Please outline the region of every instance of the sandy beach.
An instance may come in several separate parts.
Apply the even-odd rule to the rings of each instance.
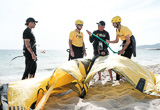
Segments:
[[[79,98],[77,93],[71,90],[64,93],[62,93],[56,96],[52,95],[49,98],[47,102],[44,107],[44,110],[92,110],[160,110],[160,97],[144,94],[134,88],[131,84],[124,80],[116,81],[112,81],[114,82],[109,81],[109,75],[107,71],[103,71],[105,72],[102,72],[102,79],[100,82],[98,79],[98,75],[96,74],[90,83],[90,86],[86,95],[84,99],[80,98]],[[150,65],[146,67],[149,69],[156,74],[160,74],[160,64],[155,64],[157,65]],[[115,77],[115,73],[113,73],[114,79],[116,79]]]

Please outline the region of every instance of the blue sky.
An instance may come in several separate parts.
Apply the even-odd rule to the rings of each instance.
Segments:
[[[84,21],[84,25],[82,31],[84,34],[84,41],[87,48],[92,49],[92,45],[89,43],[88,36],[85,30],[87,29],[92,32],[97,29],[96,23],[102,20],[106,22],[106,26],[105,28],[109,33],[112,41],[116,36],[115,29],[111,23],[111,19],[115,16],[119,15],[122,19],[122,25],[127,26],[131,30],[137,41],[137,45],[151,44],[160,43],[160,38],[159,34],[160,30],[159,26],[160,26],[160,0],[1,0],[0,9],[0,28],[1,32],[0,39],[1,37],[0,49],[22,49],[23,45],[22,34],[26,26],[24,25],[27,18],[32,17],[39,21],[39,22],[33,30],[33,32],[39,45],[38,49],[59,49],[66,50],[68,47],[68,40],[70,32],[75,29],[75,20],[80,19]],[[114,44],[110,45],[113,49],[117,49],[121,43],[121,40],[119,44]]]

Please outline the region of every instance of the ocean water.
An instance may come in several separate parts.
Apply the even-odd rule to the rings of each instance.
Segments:
[[[17,58],[11,62],[11,59],[17,56],[21,56],[23,55],[23,51],[21,50],[0,50],[0,84],[12,81],[21,80],[22,76],[24,72],[25,66],[25,57],[21,57]],[[68,52],[60,50],[48,50],[44,53],[41,53],[41,50],[38,50],[37,53],[38,57],[37,64],[37,68],[35,76],[47,75],[49,74],[51,76],[55,69],[56,68],[62,64],[64,62],[68,60]]]
[[[132,57],[132,60],[140,64],[145,66],[150,65],[160,64],[160,55],[159,57],[160,53],[160,50],[156,50],[142,49],[137,49],[137,56],[136,57]]]
[[[21,80],[25,67],[25,59],[26,58],[22,57],[17,58],[11,62],[11,59],[17,56],[21,56],[23,52],[22,50],[0,50],[0,84],[18,80]],[[67,52],[64,50],[48,50],[44,53],[41,53],[41,50],[38,50],[37,53],[38,54],[37,69],[35,77],[43,75],[52,75],[55,69],[56,68],[65,62],[68,61],[68,52]],[[159,54],[160,56],[160,50],[137,50],[137,57],[132,57],[132,60],[140,64],[145,66],[148,65],[160,64],[160,59]],[[91,58],[92,54],[92,52],[86,52],[88,53],[88,57]]]

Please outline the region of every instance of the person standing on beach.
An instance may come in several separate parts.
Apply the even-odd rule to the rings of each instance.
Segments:
[[[92,36],[91,32],[87,31],[87,33],[88,33],[90,37],[89,38],[90,42],[93,43],[94,54],[94,58],[93,58],[94,60],[100,56],[104,56],[109,55],[108,46],[103,42],[97,38],[93,36]],[[104,30],[105,26],[105,22],[104,21],[100,21],[98,24],[97,22],[98,26],[98,30],[94,31],[93,34],[97,35],[97,36],[106,41],[106,40],[110,40],[110,37],[108,32]],[[111,80],[113,80],[112,73],[112,71],[110,70],[108,70]],[[101,73],[99,70],[98,74],[99,76],[99,80],[101,80]]]
[[[119,54],[128,58],[131,59],[132,53],[135,58],[136,56],[136,42],[134,36],[133,36],[131,31],[128,27],[121,25],[121,17],[117,16],[116,16],[114,17],[113,17],[111,22],[113,23],[114,28],[116,28],[116,39],[112,41],[107,41],[108,45],[110,43],[117,43],[119,42],[119,38],[123,41],[122,46],[123,46],[122,50],[119,51]],[[116,76],[116,79],[119,80],[120,78],[121,77],[117,74],[119,76]]]
[[[83,26],[83,21],[81,20],[76,20],[75,22],[76,28],[75,30],[70,32],[69,41],[70,54],[69,55],[69,60],[72,59],[70,60],[78,58],[83,58],[84,54],[86,57],[87,53],[86,55],[85,45],[83,39],[83,34],[84,33],[80,32]]]
[[[36,46],[36,40],[34,34],[32,33],[32,29],[35,28],[36,23],[37,23],[39,22],[34,20],[36,19],[32,18],[28,18],[26,21],[25,25],[28,27],[24,30],[23,34],[23,38],[24,42],[23,51],[25,58],[25,70],[23,75],[22,80],[27,79],[28,79],[28,75],[30,74],[30,78],[33,78],[35,76],[36,68],[37,70],[37,66],[36,59],[37,61]]]

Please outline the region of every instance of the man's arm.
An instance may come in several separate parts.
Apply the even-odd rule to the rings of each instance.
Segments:
[[[122,50],[118,52],[120,53],[118,54],[123,54],[124,52],[127,48],[130,43],[130,40],[129,33],[126,37],[125,35],[126,42]]]
[[[130,43],[130,40],[129,33],[126,37],[125,35],[126,42],[122,50],[125,51]]]
[[[119,42],[119,38],[120,37],[116,36],[116,39],[112,41],[106,40],[107,44],[112,43],[118,43]]]
[[[83,48],[84,54],[86,57],[87,54],[86,53],[84,41],[83,42]]]
[[[112,41],[109,41],[109,43],[118,43],[119,42],[119,38],[120,37],[116,36],[116,39]]]
[[[25,45],[27,49],[30,53],[32,57],[33,60],[36,60],[36,57],[31,47],[30,43],[30,39],[24,39],[25,43]]]
[[[94,41],[94,36],[92,36],[91,32],[87,30],[86,30],[89,36],[89,39],[91,43]],[[94,31],[93,33],[95,34]]]
[[[72,40],[69,39],[69,45],[71,56],[74,57],[74,54],[72,46]]]
[[[69,39],[69,45],[70,51],[73,51],[72,46],[72,40]]]

